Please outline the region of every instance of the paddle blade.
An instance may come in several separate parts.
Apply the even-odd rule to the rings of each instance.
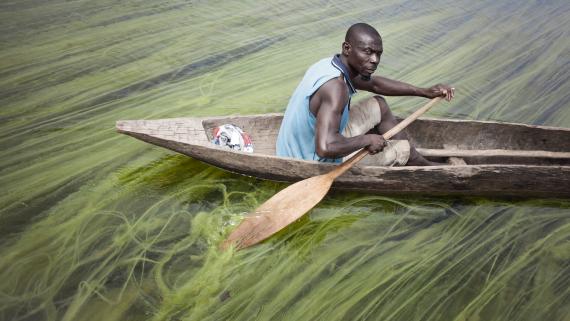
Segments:
[[[298,219],[311,209],[323,199],[332,185],[333,179],[330,175],[321,175],[303,180],[289,186],[273,196],[253,212],[247,215],[244,219],[222,244],[222,249],[225,249],[233,244],[238,250],[255,244],[265,239],[279,231]]]

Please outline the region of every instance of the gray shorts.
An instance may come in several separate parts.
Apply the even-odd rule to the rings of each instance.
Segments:
[[[352,104],[350,108],[349,121],[345,129],[342,134],[346,137],[352,137],[364,134],[373,128],[381,122],[381,116],[380,107],[377,100],[373,97],[369,97],[355,104]],[[368,155],[362,162],[368,165],[385,166],[403,166],[408,162],[410,154],[410,143],[406,140],[392,140],[387,142],[387,145],[382,152],[374,155]],[[353,155],[347,155],[345,158],[346,159]]]

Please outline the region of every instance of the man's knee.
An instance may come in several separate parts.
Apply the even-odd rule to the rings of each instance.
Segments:
[[[380,110],[382,119],[387,119],[384,117],[386,117],[391,114],[388,104],[384,97],[378,95],[374,96],[379,105]]]

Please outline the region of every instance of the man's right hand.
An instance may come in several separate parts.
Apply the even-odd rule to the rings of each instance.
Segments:
[[[369,142],[369,143],[366,147],[370,154],[376,154],[379,152],[383,150],[386,145],[386,141],[383,137],[382,135],[370,134],[368,134],[364,136],[366,136]]]
[[[448,85],[442,84],[438,84],[428,88],[426,88],[422,91],[424,91],[424,96],[431,99],[432,98],[441,97],[449,101],[454,97],[455,92],[455,88],[452,87]]]

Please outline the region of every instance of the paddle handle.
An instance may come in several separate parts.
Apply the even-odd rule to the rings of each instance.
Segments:
[[[425,105],[419,109],[403,120],[391,129],[382,135],[385,140],[388,140],[405,128],[411,123],[434,106],[438,102],[443,98],[437,97],[431,100]],[[351,157],[336,168],[330,173],[335,178],[341,175],[361,160],[368,154],[368,150],[364,148]]]
[[[434,106],[438,102],[443,98],[437,97],[431,100],[425,105],[419,109],[403,120],[391,129],[384,133],[383,136],[385,140],[388,140],[405,128],[411,123]]]

